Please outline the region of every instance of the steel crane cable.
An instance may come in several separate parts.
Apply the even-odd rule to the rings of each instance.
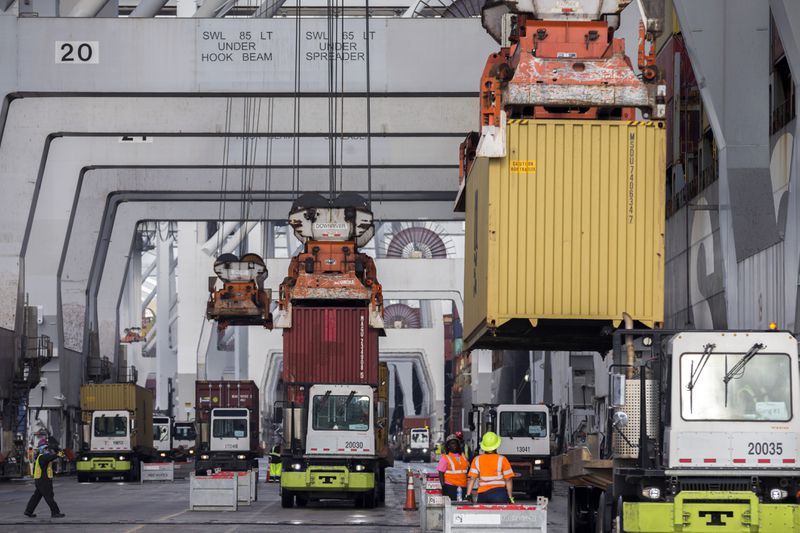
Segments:
[[[372,199],[372,154],[371,121],[371,88],[370,65],[370,43],[371,39],[370,26],[369,0],[365,0],[365,29],[366,51],[365,57],[366,69],[366,117],[367,157],[367,199],[369,208],[371,209]]]
[[[271,184],[272,172],[272,137],[274,117],[274,101],[271,97],[267,99],[267,118],[266,131],[267,135],[265,151],[265,184],[264,207],[263,211],[264,217],[262,247],[262,255],[266,255],[267,250],[263,243],[269,242],[273,237],[272,235],[267,235],[267,230],[271,228],[270,223],[271,195],[272,183]]]
[[[297,0],[295,14],[295,69],[293,103],[293,130],[292,153],[292,187],[293,199],[297,198],[300,185],[300,175],[299,171],[300,157],[300,141],[299,137],[300,123],[300,86],[301,79],[300,75],[301,55],[301,19],[300,15],[302,3],[302,0]]]
[[[222,245],[226,236],[222,234],[222,229],[226,221],[226,201],[228,174],[228,167],[230,152],[230,132],[233,102],[231,97],[227,97],[226,101],[225,124],[223,138],[223,149],[222,164],[220,180],[220,201],[218,214],[219,226],[216,249],[219,249]]]

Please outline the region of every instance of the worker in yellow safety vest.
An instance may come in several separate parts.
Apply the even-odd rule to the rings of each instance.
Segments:
[[[52,463],[57,459],[64,456],[63,452],[55,450],[51,451],[47,443],[40,443],[39,450],[39,454],[35,459],[33,476],[35,485],[35,490],[28,503],[24,513],[28,517],[35,517],[34,510],[43,497],[50,508],[52,518],[61,518],[65,516],[60,510],[54,499],[53,484],[53,470]]]
[[[437,469],[442,489],[442,494],[446,495],[453,501],[458,500],[460,496],[466,493],[467,481],[467,473],[469,466],[468,459],[462,454],[462,444],[459,438],[452,434],[446,438],[445,443],[447,452],[441,458],[438,464]],[[461,495],[459,495],[459,487],[461,490]]]
[[[280,480],[282,470],[281,453],[279,445],[275,445],[270,453],[269,458],[269,468],[270,478],[272,481],[276,481]]]
[[[474,458],[470,468],[466,496],[471,496],[475,483],[477,482],[478,503],[499,504],[514,503],[512,484],[514,473],[506,457],[495,452],[501,443],[501,439],[495,432],[488,432],[483,435],[480,446],[483,453]]]

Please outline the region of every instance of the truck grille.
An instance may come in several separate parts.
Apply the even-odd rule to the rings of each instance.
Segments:
[[[750,481],[741,479],[723,480],[682,479],[678,481],[678,486],[680,491],[751,491],[751,486]]]

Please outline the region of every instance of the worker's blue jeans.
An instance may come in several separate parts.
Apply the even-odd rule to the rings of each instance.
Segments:
[[[499,487],[497,488],[491,489],[482,493],[478,493],[478,503],[493,504],[509,504],[510,501],[505,487]]]

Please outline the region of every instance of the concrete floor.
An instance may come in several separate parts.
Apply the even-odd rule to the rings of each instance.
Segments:
[[[241,533],[251,531],[288,532],[317,531],[324,527],[325,533],[364,532],[419,532],[419,517],[417,512],[402,511],[405,500],[405,464],[398,463],[388,473],[386,506],[371,510],[355,509],[351,503],[331,501],[311,503],[305,509],[281,509],[277,484],[259,483],[259,501],[236,512],[193,512],[188,510],[189,489],[187,480],[178,480],[173,483],[151,483],[144,485],[111,481],[78,484],[74,477],[58,478],[55,483],[56,500],[67,518],[50,520],[50,512],[43,500],[39,505],[36,518],[30,519],[21,514],[33,490],[33,482],[29,480],[0,483],[0,531],[6,533],[44,531],[56,533],[100,533],[210,532]],[[566,532],[566,487],[557,484],[548,515],[550,533]],[[411,468],[433,471],[434,464],[412,463]]]

